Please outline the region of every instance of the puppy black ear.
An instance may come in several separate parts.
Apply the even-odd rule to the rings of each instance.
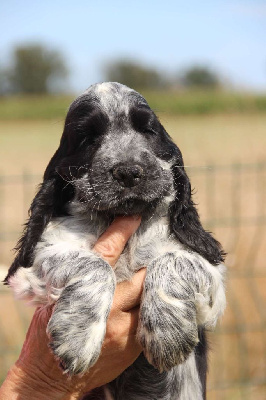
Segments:
[[[70,157],[77,144],[77,135],[72,134],[72,127],[71,120],[73,112],[69,112],[66,118],[64,130],[59,147],[51,159],[44,173],[44,179],[29,209],[29,219],[25,226],[23,233],[15,248],[16,252],[16,256],[9,270],[4,282],[7,283],[10,276],[13,275],[20,266],[27,268],[31,266],[33,262],[34,252],[35,247],[39,240],[45,228],[53,216],[66,215],[64,208],[64,204],[73,197],[73,189],[72,185],[66,185],[64,179],[58,171],[65,167],[69,173]]]
[[[170,206],[170,226],[171,230],[175,235],[179,241],[190,249],[198,253],[210,262],[211,264],[216,265],[224,261],[225,254],[222,249],[220,243],[212,237],[210,233],[204,230],[201,224],[198,213],[192,199],[191,187],[189,179],[183,166],[183,160],[180,165],[173,165],[173,171],[175,190],[175,199]]]
[[[35,246],[40,239],[42,233],[54,213],[55,207],[55,199],[56,195],[55,190],[55,178],[42,183],[39,190],[30,207],[29,214],[30,216],[28,221],[25,225],[24,231],[15,249],[17,253],[14,261],[9,269],[8,274],[4,281],[7,284],[9,277],[13,275],[20,266],[26,268],[32,265]]]

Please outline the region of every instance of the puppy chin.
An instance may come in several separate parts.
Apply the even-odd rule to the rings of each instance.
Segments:
[[[154,209],[158,203],[158,200],[152,202],[147,202],[143,200],[132,199],[128,199],[114,207],[110,209],[110,208],[105,211],[108,213],[114,215],[135,215],[133,214],[145,215],[149,210]]]

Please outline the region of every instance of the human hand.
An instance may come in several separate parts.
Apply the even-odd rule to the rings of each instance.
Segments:
[[[72,400],[81,398],[83,394],[112,380],[135,361],[142,350],[135,337],[138,323],[138,307],[142,291],[142,287],[145,276],[145,269],[135,274],[130,282],[123,282],[117,285],[111,311],[107,323],[107,330],[100,357],[94,366],[82,376],[69,377],[63,373],[48,346],[49,341],[46,332],[46,327],[52,313],[52,307],[41,307],[36,310],[26,337],[19,359],[11,369],[5,382],[0,390],[0,400],[17,399],[21,400],[38,397],[39,400],[49,399]],[[140,218],[132,217],[118,217],[96,243],[94,250],[113,267],[120,255],[129,237],[133,234],[140,224]]]

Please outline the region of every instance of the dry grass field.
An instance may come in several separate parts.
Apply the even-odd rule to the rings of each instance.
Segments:
[[[228,308],[216,334],[211,334],[212,347],[209,380],[208,400],[266,400],[266,314],[265,310],[266,292],[265,253],[266,244],[265,236],[266,170],[262,163],[266,161],[266,114],[251,114],[227,114],[195,116],[173,116],[166,114],[160,114],[161,121],[183,152],[184,160],[195,191],[195,198],[201,215],[206,224],[223,244],[228,254],[227,264],[229,268],[227,288]],[[15,245],[15,237],[26,217],[25,209],[29,204],[44,168],[58,145],[63,126],[63,120],[51,120],[10,120],[0,121],[0,178],[1,190],[0,200],[1,232],[11,232],[0,244],[1,257],[0,264],[8,265],[12,258],[10,250]],[[31,311],[24,306],[13,301],[7,289],[1,294],[0,309],[0,352],[1,378],[6,372],[9,365],[13,362],[22,342]],[[24,171],[24,185],[4,176],[20,176]],[[37,175],[28,182],[26,172]],[[236,165],[232,170],[227,166],[232,164]],[[261,166],[253,166],[259,162]],[[242,165],[249,164],[249,168]],[[212,165],[211,169],[205,167]]]
[[[160,114],[161,121],[183,152],[185,164],[189,166],[216,165],[223,165],[235,163],[250,163],[265,159],[266,131],[266,114],[258,114],[230,114],[198,116],[173,116],[166,114]],[[63,120],[51,120],[13,120],[0,121],[0,149],[1,173],[10,174],[19,174],[24,170],[41,174],[58,145],[63,128]]]

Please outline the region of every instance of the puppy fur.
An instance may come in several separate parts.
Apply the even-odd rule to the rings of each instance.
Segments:
[[[112,303],[115,287],[118,282],[131,279],[132,275],[142,267],[148,266],[141,303],[137,337],[143,348],[143,352],[133,365],[112,382],[94,391],[94,398],[122,400],[202,400],[206,395],[207,346],[205,331],[214,327],[225,306],[223,252],[220,245],[202,226],[191,196],[190,182],[184,168],[182,155],[142,96],[126,86],[116,83],[94,84],[72,103],[68,112],[60,145],[47,167],[42,183],[30,209],[30,216],[16,250],[17,254],[5,280],[13,289],[17,297],[39,305],[56,304],[47,328],[51,348],[66,372],[71,375],[84,373],[98,360],[106,329],[106,322]],[[116,216],[138,214],[142,216],[141,226],[130,239],[116,265],[114,270],[93,251],[94,244]]]

